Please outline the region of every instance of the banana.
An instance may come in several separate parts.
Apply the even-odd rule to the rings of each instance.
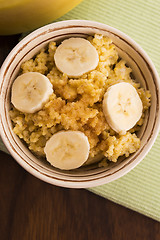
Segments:
[[[21,75],[16,78],[12,86],[11,97],[11,101],[14,106],[14,107],[23,112],[28,113],[33,113],[41,109],[46,102],[48,101],[50,96],[53,92],[52,84],[50,82],[48,78],[44,75],[40,73],[36,72],[29,72]]]
[[[90,165],[95,163],[100,162],[100,159],[101,161],[104,157],[105,156],[101,153],[98,154],[93,157],[89,157],[87,160],[84,165]]]
[[[130,83],[122,82],[117,84],[116,84],[109,87],[107,91],[104,95],[103,103],[102,105],[104,114],[108,123],[113,130],[122,135],[126,133],[126,131],[132,128],[138,121],[141,117],[143,108],[142,102],[136,90]]]
[[[52,136],[47,142],[44,149],[46,156],[48,162],[55,167],[64,170],[69,170],[78,168],[84,164],[88,158],[90,149],[90,147],[87,136],[83,133],[79,131],[60,131]]]
[[[70,38],[65,40],[57,47],[57,48],[55,52],[54,58],[56,66],[59,70],[60,71],[66,74],[70,77],[78,77],[96,68],[98,64],[99,60],[98,52],[97,51],[95,47],[87,40],[83,38]]]

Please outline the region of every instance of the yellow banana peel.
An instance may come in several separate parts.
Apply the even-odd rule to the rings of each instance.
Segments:
[[[0,35],[8,35],[15,34],[32,30],[49,23],[53,21],[63,15],[74,7],[83,0],[0,0]]]

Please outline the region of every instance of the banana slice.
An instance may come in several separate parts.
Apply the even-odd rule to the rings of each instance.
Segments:
[[[101,153],[98,154],[93,157],[89,157],[87,160],[84,165],[90,165],[95,163],[100,162],[100,159],[101,161],[104,157],[105,156]]]
[[[121,82],[110,87],[108,89],[104,96],[103,103],[103,111],[107,121],[111,128],[118,133],[122,135],[126,133],[126,131],[132,128],[138,121],[141,117],[143,108],[142,102],[135,88],[130,84],[125,82]]]
[[[70,38],[65,40],[60,44],[56,50],[54,57],[55,63],[58,69],[62,72],[66,74],[70,77],[78,77],[84,74],[85,73],[90,71],[96,68],[98,64],[99,60],[98,52],[97,51],[95,47],[87,40],[83,38]]]
[[[85,163],[88,158],[89,154],[90,147],[87,136],[83,133],[79,131],[60,131],[52,136],[47,142],[45,147],[44,150],[48,162],[55,167],[64,170],[69,170],[78,168]]]
[[[33,113],[41,109],[45,103],[49,100],[49,96],[53,93],[53,90],[52,85],[49,80],[46,76],[40,73],[36,72],[29,72],[21,75],[17,77],[12,86],[11,97],[11,101],[14,106],[19,110],[26,113]]]

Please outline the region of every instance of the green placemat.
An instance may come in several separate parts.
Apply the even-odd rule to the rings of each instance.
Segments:
[[[57,20],[82,19],[92,20],[101,22],[117,28],[132,37],[135,41],[141,45],[151,58],[160,74],[160,0],[84,0],[82,3],[59,19]],[[127,207],[160,221],[160,148],[160,133],[154,145],[149,153],[141,163],[132,171],[123,177],[111,183],[90,189],[89,190],[113,201]],[[0,142],[0,149],[5,150],[4,146]]]

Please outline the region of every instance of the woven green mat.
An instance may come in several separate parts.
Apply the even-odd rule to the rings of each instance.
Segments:
[[[160,0],[84,0],[82,3],[59,19],[57,20],[82,19],[98,21],[114,27],[122,31],[132,37],[135,41],[141,45],[151,58],[160,74],[160,4]],[[160,133],[154,145],[149,153],[141,163],[132,171],[123,177],[111,183],[97,187],[89,189],[91,191],[124,206],[139,212],[159,221],[160,221]],[[4,146],[0,142],[0,149],[5,150]]]

